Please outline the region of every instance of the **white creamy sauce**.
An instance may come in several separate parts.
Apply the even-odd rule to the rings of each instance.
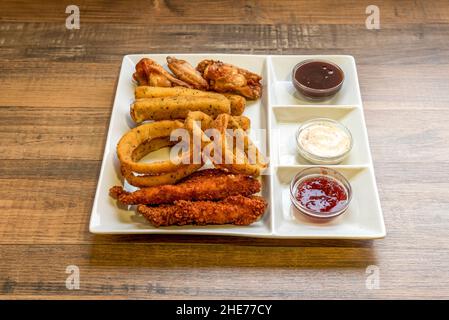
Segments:
[[[347,133],[342,129],[336,125],[326,122],[316,122],[308,126],[301,131],[298,137],[298,143],[304,150],[314,155],[321,157],[337,157],[347,152],[350,148],[351,140]]]

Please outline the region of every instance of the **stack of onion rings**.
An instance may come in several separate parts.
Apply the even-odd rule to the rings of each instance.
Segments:
[[[121,173],[130,184],[137,187],[147,187],[168,184],[173,184],[204,166],[203,155],[205,150],[213,151],[207,156],[216,167],[227,169],[234,172],[254,176],[258,176],[267,165],[261,162],[251,163],[248,159],[247,153],[250,148],[254,148],[258,159],[260,159],[260,154],[244,131],[250,127],[250,121],[247,117],[222,114],[215,119],[200,111],[190,112],[184,122],[176,120],[165,120],[142,124],[126,133],[119,141],[117,147],[117,153],[121,166]],[[173,146],[176,142],[170,140],[171,131],[182,128],[187,129],[192,138],[195,132],[201,135],[200,146],[193,146],[195,139],[190,139],[188,150],[184,150],[176,162],[170,160],[147,163],[138,162],[147,154],[165,147]],[[243,162],[237,162],[238,155],[236,150],[229,148],[226,137],[226,129],[232,129],[240,131],[244,139],[244,147]],[[205,132],[209,129],[216,129],[218,136],[214,142]],[[194,161],[194,151],[200,152],[199,161]],[[214,150],[219,152],[214,154]]]
[[[196,164],[190,161],[193,156],[192,147],[180,157],[190,157],[187,165],[183,160],[179,163],[175,163],[169,160],[150,163],[143,163],[137,162],[147,154],[164,147],[171,146],[175,143],[169,138],[172,131],[183,127],[183,123],[179,121],[164,120],[141,125],[131,130],[122,137],[117,146],[117,154],[121,164],[121,172],[125,179],[132,185],[139,187],[146,187],[167,184],[173,184],[202,167],[202,163]]]

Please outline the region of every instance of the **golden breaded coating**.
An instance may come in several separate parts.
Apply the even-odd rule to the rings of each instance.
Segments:
[[[186,225],[193,224],[197,225],[220,224],[248,225],[259,219],[263,214],[267,206],[266,202],[262,197],[256,196],[245,197],[241,195],[227,197],[223,200],[217,202],[211,201],[187,201],[183,200],[175,201],[174,204],[168,205],[167,204],[156,206],[139,205],[136,210],[145,217],[152,225],[157,226]]]
[[[131,193],[124,191],[122,187],[118,186],[110,188],[110,196],[125,204],[131,205],[138,204],[149,204],[153,205],[157,204],[170,203],[179,200],[187,200],[191,201],[206,200],[220,200],[227,197],[240,194],[246,196],[259,192],[261,188],[260,182],[254,178],[240,174],[235,174],[217,169],[209,169],[196,172],[174,185],[166,185],[144,188]]]

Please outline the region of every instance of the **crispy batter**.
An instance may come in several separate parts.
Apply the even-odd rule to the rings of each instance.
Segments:
[[[138,187],[147,187],[174,183],[189,175],[201,167],[203,163],[193,163],[193,148],[191,147],[180,155],[180,163],[175,163],[170,160],[147,163],[138,162],[139,160],[147,154],[160,148],[173,145],[169,138],[173,130],[181,128],[183,126],[182,122],[165,120],[151,123],[147,123],[132,129],[121,138],[117,146],[117,153],[121,166],[121,172],[125,179],[132,185]],[[189,160],[187,164],[185,160]]]
[[[208,90],[208,83],[196,69],[187,62],[187,61],[168,56],[166,59],[169,69],[181,80],[187,83],[196,89],[204,90]]]
[[[131,106],[130,111],[131,118],[136,122],[142,122],[146,120],[162,120],[185,119],[190,111],[201,111],[211,116],[215,117],[222,113],[231,114],[230,102],[226,97],[222,96],[222,99],[217,99],[214,97],[188,96],[168,96],[170,97],[148,98],[137,99]]]
[[[158,174],[172,172],[181,166],[176,164],[175,164],[170,161],[160,161],[152,163],[143,163],[137,162],[148,153],[169,145],[169,138],[172,131],[183,127],[183,123],[179,121],[172,121],[166,120],[164,121],[146,123],[130,130],[120,139],[117,145],[117,155],[120,161],[121,165],[132,171],[142,174]]]
[[[268,167],[268,160],[262,154],[237,122],[231,117],[225,114],[220,114],[214,121],[213,127],[219,130],[221,134],[214,142],[219,146],[219,150],[215,150],[214,157],[211,158],[212,163],[218,168],[224,168],[232,172],[254,176],[258,176]],[[235,140],[237,137],[228,137],[226,136],[231,128],[235,136],[239,136],[239,139],[243,139],[243,148],[236,148],[236,142],[229,144],[229,138]]]
[[[209,83],[209,89],[217,92],[224,93],[226,92],[239,94],[249,99],[257,99],[261,96],[262,88],[260,81],[262,77],[247,70],[219,61],[209,60],[207,59],[200,62],[196,68]]]
[[[197,164],[182,164],[173,171],[154,175],[152,174],[136,175],[125,166],[121,166],[121,172],[123,176],[127,181],[131,185],[142,188],[143,187],[149,187],[169,184],[173,184],[190,175],[194,172],[198,170],[202,167],[203,163]]]
[[[246,99],[242,96],[236,94],[224,93],[222,94],[230,101],[231,113],[234,116],[238,116],[242,115],[245,110],[246,104]]]
[[[144,204],[152,204],[150,205],[172,203],[178,200],[188,200],[192,201],[205,200],[220,200],[227,197],[240,194],[246,196],[259,192],[261,188],[260,182],[257,180],[248,176],[232,173],[217,169],[206,169],[208,170],[197,171],[177,184],[175,185],[165,185],[140,189],[132,193],[124,191],[122,187],[118,186],[110,188],[110,196],[127,205]]]
[[[180,200],[171,205],[162,205],[155,207],[139,205],[136,210],[141,214],[153,225],[157,227],[162,226],[195,224],[199,225],[216,224],[225,224],[248,225],[256,221],[265,211],[267,204],[263,197],[255,196],[245,197],[241,195],[227,197],[223,200],[217,202],[209,201],[198,201],[194,202],[190,201]]]
[[[268,161],[258,149],[245,132],[238,121],[231,116],[224,114],[219,115],[214,121],[207,115],[201,112],[190,112],[185,121],[184,126],[197,141],[201,141],[201,147],[203,151],[203,156],[209,158],[216,168],[226,169],[235,173],[253,176],[259,176],[268,166]],[[206,134],[206,130],[210,128],[215,129],[214,134]]]
[[[160,87],[167,87],[180,86],[190,88],[190,85],[180,80],[173,76],[168,72],[160,65],[153,60],[148,58],[143,58],[137,63],[135,67],[136,71],[133,75],[134,80],[136,80],[139,85],[146,85]]]
[[[244,112],[246,105],[246,99],[240,95],[227,93],[220,94],[215,92],[199,90],[181,87],[159,87],[141,86],[137,86],[135,90],[135,99],[148,98],[160,98],[178,96],[206,97],[221,100],[225,99],[229,100],[230,104],[231,113],[233,116],[240,115]]]

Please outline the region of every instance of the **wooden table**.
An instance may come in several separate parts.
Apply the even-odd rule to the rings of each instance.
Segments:
[[[66,3],[59,1],[4,1],[0,2],[0,284],[0,298],[271,298],[282,299],[321,298],[449,298],[449,3],[445,1],[374,1],[380,9],[381,30],[368,30],[365,25],[367,1],[199,1],[195,4],[191,1],[75,1],[81,10],[80,30],[66,30]],[[126,53],[205,52],[271,54],[352,54],[357,62],[374,165],[388,234],[385,239],[373,241],[289,241],[220,237],[157,236],[94,236],[87,231],[121,59]],[[80,269],[80,290],[66,289],[66,267],[74,264]],[[370,265],[379,267],[380,289],[366,289],[367,269]]]

